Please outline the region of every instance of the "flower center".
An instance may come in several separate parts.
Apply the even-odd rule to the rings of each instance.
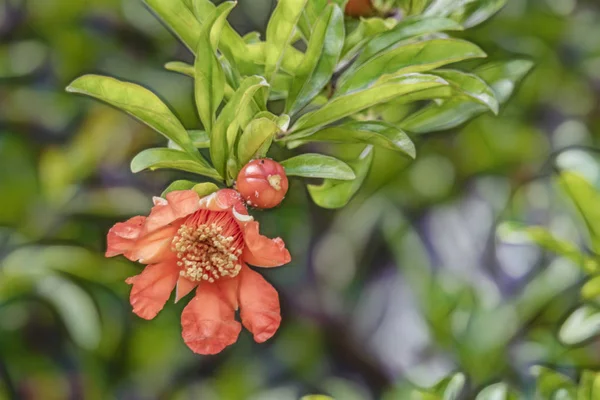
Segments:
[[[243,236],[238,225],[228,212],[218,212],[206,210],[200,210],[190,216],[180,227],[172,241],[172,251],[176,253],[178,260],[177,265],[182,268],[179,275],[193,281],[207,281],[212,283],[221,278],[237,276],[241,269],[241,263],[240,259],[243,247]]]

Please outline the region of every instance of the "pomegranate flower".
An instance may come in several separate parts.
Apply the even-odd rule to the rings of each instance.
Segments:
[[[259,225],[248,213],[239,194],[232,189],[224,189],[202,198],[192,190],[170,192],[165,199],[155,198],[153,207],[148,217],[136,216],[123,223],[117,223],[108,233],[107,258],[122,254],[127,258],[147,265],[139,275],[126,279],[132,286],[130,300],[134,313],[145,319],[153,319],[164,306],[174,288],[176,302],[196,288],[195,295],[182,312],[182,337],[191,350],[200,354],[215,354],[237,341],[242,326],[235,319],[235,312],[239,307],[242,324],[253,334],[255,341],[261,343],[272,337],[280,325],[280,306],[277,292],[260,274],[249,268],[247,263],[258,267],[277,267],[289,262],[291,258],[281,238],[271,239],[259,234]]]

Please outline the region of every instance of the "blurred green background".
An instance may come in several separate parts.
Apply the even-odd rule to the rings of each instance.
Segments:
[[[0,399],[228,399],[293,400],[310,393],[325,393],[339,400],[406,399],[408,387],[428,387],[456,370],[469,377],[465,399],[487,384],[503,380],[527,394],[535,389],[531,365],[546,364],[576,378],[579,368],[600,369],[600,345],[594,338],[578,346],[567,346],[556,336],[561,324],[578,303],[583,276],[575,263],[530,245],[504,243],[495,237],[498,223],[507,219],[546,226],[559,236],[586,247],[586,232],[564,192],[555,185],[557,166],[586,172],[596,186],[600,180],[599,154],[594,150],[600,126],[600,5],[594,0],[513,0],[491,21],[461,34],[482,47],[492,59],[531,58],[537,65],[499,116],[484,115],[456,130],[415,137],[419,157],[412,163],[390,151],[379,150],[365,187],[347,208],[333,212],[313,206],[300,182],[293,182],[282,208],[256,214],[268,236],[282,236],[293,254],[291,265],[263,272],[281,294],[283,323],[275,338],[258,346],[245,331],[238,342],[216,357],[193,355],[181,341],[179,317],[184,304],[169,304],[154,321],[144,321],[131,314],[125,278],[137,273],[139,265],[103,257],[106,231],[116,222],[148,211],[152,198],[182,173],[158,172],[131,174],[128,163],[135,152],[161,142],[160,136],[113,108],[63,91],[68,82],[85,73],[98,72],[149,86],[171,105],[187,127],[197,126],[190,79],[164,70],[163,64],[174,59],[192,61],[192,56],[138,0],[0,0]],[[264,31],[272,0],[241,0],[229,19],[239,32]]]

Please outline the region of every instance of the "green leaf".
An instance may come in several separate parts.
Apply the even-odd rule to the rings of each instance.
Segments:
[[[197,50],[197,54],[194,67],[195,71],[195,98],[199,116],[207,132],[212,133],[212,129],[216,112],[224,96],[225,76],[222,68],[216,54],[218,44],[223,26],[226,22],[226,18],[236,4],[233,2],[225,2],[217,7],[213,13],[205,22],[200,33]]]
[[[260,89],[269,86],[264,78],[259,76],[253,76],[245,79],[221,112],[215,124],[214,130],[211,136],[210,151],[211,159],[217,171],[225,176],[227,162],[229,155],[229,151],[234,145],[237,139],[237,135],[240,128],[244,129],[253,117],[250,107],[256,92]]]
[[[280,0],[277,5],[269,21],[266,32],[265,63],[265,79],[270,83],[273,79],[281,64],[285,49],[291,44],[291,40],[297,23],[303,10],[307,0]]]
[[[567,345],[576,345],[588,340],[599,335],[600,333],[600,310],[594,307],[585,305],[575,310],[565,321],[561,327],[559,333],[560,340]]]
[[[476,75],[456,70],[439,70],[434,73],[447,81],[462,94],[483,105],[490,109],[494,114],[498,114],[499,110],[499,103],[493,90],[489,87],[485,81]]]
[[[465,385],[466,379],[465,375],[461,373],[457,373],[444,379],[434,386],[434,391],[441,395],[443,400],[457,400],[462,392]]]
[[[320,154],[304,154],[290,158],[281,162],[288,176],[297,176],[311,178],[321,178],[341,180],[354,180],[356,176],[352,168],[342,161],[333,157]]]
[[[197,161],[198,160],[187,153],[175,149],[159,148],[153,148],[142,151],[134,157],[131,163],[131,169],[133,173],[137,173],[146,169],[154,170],[159,169],[175,169],[194,173],[212,178],[217,180],[221,180],[221,176],[212,168]]]
[[[468,97],[457,97],[445,101],[440,104],[433,103],[418,112],[411,115],[399,124],[402,128],[413,133],[426,133],[454,128],[471,119],[486,112],[488,108]],[[499,103],[504,104],[509,98],[518,84],[531,69],[533,65],[530,61],[522,60],[514,60],[506,62],[498,62],[487,64],[475,70],[474,73],[482,78],[493,90]]]
[[[237,156],[239,164],[243,166],[249,162],[252,158],[260,158],[265,156],[271,144],[274,137],[280,130],[279,126],[273,120],[266,118],[258,118],[253,120],[247,125],[239,139],[239,142],[237,146]]]
[[[571,199],[589,231],[592,247],[596,253],[600,253],[600,209],[597,204],[600,204],[600,193],[583,177],[576,172],[562,171],[558,177],[558,181],[561,188]]]
[[[404,40],[442,31],[455,30],[462,30],[461,26],[453,20],[445,18],[431,17],[427,18],[418,16],[407,18],[399,22],[393,29],[379,34],[369,40],[355,62],[350,67],[347,73],[350,76],[362,65],[374,57],[389,49]]]
[[[178,180],[173,182],[162,192],[161,197],[165,197],[168,193],[175,191],[189,190],[193,188],[196,184],[196,182],[194,182],[186,180]]]
[[[511,391],[508,385],[504,383],[497,383],[489,386],[480,391],[475,400],[517,400],[517,396],[513,393]]]
[[[322,395],[305,395],[307,396],[303,396],[300,400],[334,400],[333,398],[328,396]]]
[[[163,192],[160,196],[165,197],[169,193],[173,191],[190,190],[194,190],[201,198],[213,193],[219,190],[219,187],[213,183],[207,182],[202,183],[198,183],[186,180],[178,180],[171,183]]]
[[[588,273],[596,272],[600,269],[597,260],[587,256],[573,244],[557,238],[550,232],[543,227],[535,226],[526,226],[512,222],[505,222],[500,225],[497,230],[499,238],[507,243],[518,244],[534,243],[547,250],[551,251],[572,261]]]
[[[319,109],[304,115],[295,123],[290,132],[299,136],[306,135],[308,131],[315,130],[320,127],[356,113],[377,104],[386,102],[400,96],[436,87],[448,85],[448,83],[441,78],[432,75],[414,74],[393,79],[381,84],[377,84],[370,88],[341,96],[335,98]]]
[[[60,316],[64,324],[67,331],[74,342],[79,346],[85,349],[90,350],[96,349],[100,343],[101,337],[101,323],[97,308],[93,300],[87,292],[77,285],[59,276],[48,276],[39,280],[36,285],[38,294],[49,302],[56,310]]]
[[[599,398],[600,394],[600,374],[592,371],[583,371],[582,375],[581,375],[579,387],[577,391],[577,400],[582,400],[595,399]]]
[[[288,147],[293,148],[306,143],[312,142],[355,143],[370,144],[406,154],[411,158],[415,158],[416,154],[415,146],[406,133],[392,125],[384,122],[374,121],[352,121],[339,125],[330,127],[316,132],[302,139],[294,141],[288,143]]]
[[[433,39],[431,40],[407,44],[381,53],[370,59],[360,66],[353,72],[346,72],[339,78],[336,96],[363,88],[368,87],[378,80],[384,80],[388,78],[416,72],[425,72],[449,64],[468,59],[486,57],[485,53],[477,46],[469,42],[456,39]]]
[[[367,146],[357,160],[346,163],[352,167],[356,177],[353,181],[346,181],[330,179],[326,179],[322,185],[308,185],[307,187],[313,201],[319,206],[324,208],[333,209],[344,207],[356,193],[360,188],[368,173],[373,159],[373,150],[372,146]]]
[[[195,74],[195,70],[194,66],[191,65],[186,63],[177,61],[172,61],[174,62],[169,62],[165,65],[165,69],[185,75],[194,78]]]
[[[252,61],[248,56],[246,43],[242,37],[234,30],[228,22],[225,22],[222,31],[220,41],[219,48],[230,63],[236,67],[242,75],[249,75],[255,73],[255,67]],[[210,0],[192,0],[197,14],[200,19],[205,18],[210,15],[213,10],[217,8]],[[202,22],[205,23],[204,19]]]
[[[219,190],[218,186],[212,183],[208,182],[203,182],[205,183],[199,183],[193,186],[192,188],[201,198],[211,194]]]
[[[286,113],[293,115],[309,103],[325,86],[331,79],[343,46],[344,38],[344,20],[342,11],[335,4],[329,4],[326,8],[323,15],[316,23],[303,60],[297,70],[286,101]]]
[[[583,299],[588,301],[597,300],[600,296],[600,276],[595,276],[586,282],[583,286],[581,290],[581,295]]]
[[[464,20],[463,24],[466,28],[470,28],[480,24],[487,20],[503,8],[506,4],[508,0],[480,0],[475,4],[467,6],[469,16]]]
[[[474,70],[474,74],[480,76],[493,89],[500,104],[505,103],[510,97],[517,87],[520,81],[530,72],[534,65],[530,60],[516,60],[506,61],[488,63]]]
[[[197,45],[198,35],[201,29],[201,25],[196,18],[191,10],[183,0],[143,0],[166,24],[182,41],[194,54],[197,49]]]
[[[206,132],[201,130],[188,130],[188,134],[191,140],[193,145],[196,149],[209,148],[210,144],[210,138]],[[168,142],[168,148],[182,150],[178,145],[171,141]]]
[[[113,78],[95,75],[85,75],[72,82],[67,88],[68,92],[84,94],[101,100],[128,113],[146,124],[177,144],[185,150],[193,154],[196,152],[186,131],[182,124],[166,105],[152,92],[138,85],[117,80]]]
[[[532,374],[537,377],[536,384],[536,394],[544,399],[551,399],[556,392],[563,389],[572,394],[574,399],[576,388],[574,382],[566,376],[545,367],[539,366],[535,366],[531,368]]]
[[[347,34],[338,68],[340,70],[354,60],[357,55],[366,45],[370,39],[381,33],[392,29],[396,26],[397,22],[395,19],[384,19],[373,17],[369,18],[364,18],[360,20],[357,27],[351,32]]]
[[[304,58],[304,54],[289,44],[285,49],[280,66],[280,70],[293,75]],[[263,42],[247,45],[247,50],[248,56],[252,61],[254,63],[258,65],[265,65],[266,61],[267,43]]]

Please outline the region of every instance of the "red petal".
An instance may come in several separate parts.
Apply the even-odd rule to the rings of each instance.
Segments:
[[[138,260],[143,263],[148,264],[158,263],[164,261],[168,258],[174,257],[174,253],[171,250],[171,246],[174,235],[177,233],[179,226],[175,225],[167,226],[150,233],[138,239],[134,246],[129,253],[129,258],[134,261]]]
[[[198,282],[193,282],[186,278],[182,276],[180,276],[177,282],[175,302],[177,302],[188,294],[195,288],[198,286]]]
[[[179,274],[179,269],[174,261],[167,262],[146,266],[142,273],[136,276],[128,278],[126,282],[133,285],[131,291],[130,298],[130,302],[133,307],[133,312],[142,318],[149,320],[154,318],[164,306],[176,284]]]
[[[196,295],[184,309],[181,318],[183,339],[190,349],[196,353],[206,355],[218,353],[228,346],[236,342],[241,330],[241,324],[234,320],[234,310],[222,296],[217,286],[213,284],[204,284],[199,286]]]
[[[223,278],[216,281],[215,283],[219,288],[225,300],[229,301],[228,302],[234,310],[238,310],[238,297],[239,281],[239,276],[232,278]]]
[[[134,245],[140,234],[146,218],[142,216],[136,216],[122,223],[116,223],[109,231],[107,237],[107,250],[105,254],[106,257],[111,257],[123,254],[129,258],[127,253]]]
[[[187,190],[183,191],[174,191],[167,194],[165,202],[155,201],[155,206],[153,207],[144,227],[144,233],[150,233],[171,223],[176,220],[191,214],[200,208],[198,194],[192,190]]]
[[[259,233],[259,223],[255,221],[251,221],[246,224],[244,233],[246,246],[243,253],[243,260],[249,264],[261,267],[276,267],[291,262],[291,257],[289,252],[285,247],[283,240],[279,238],[271,239],[267,238]]]
[[[274,287],[270,284],[258,273],[245,266],[240,273],[239,301],[240,305],[240,314],[243,324],[249,331],[253,333],[255,341],[261,343],[267,340],[273,336],[277,330],[281,322],[280,309],[278,294]]]

